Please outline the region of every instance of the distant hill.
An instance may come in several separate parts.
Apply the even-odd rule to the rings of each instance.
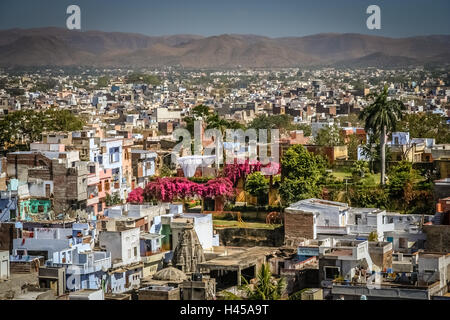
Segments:
[[[441,35],[404,38],[392,38],[355,34],[341,34],[331,33],[300,37],[270,38],[261,36],[228,34],[208,37],[192,35],[178,35],[154,37],[129,33],[90,31],[83,32],[51,27],[52,28],[0,30],[0,66],[68,66],[75,65],[132,67],[176,65],[193,68],[236,67],[287,67],[325,65],[356,67],[376,66],[383,67],[396,67],[428,63],[450,63],[450,35]]]
[[[417,59],[401,56],[393,56],[387,55],[381,52],[377,52],[359,58],[344,60],[334,63],[334,66],[338,67],[359,68],[368,67],[391,68],[395,68],[405,66],[413,66],[420,65],[421,61]]]

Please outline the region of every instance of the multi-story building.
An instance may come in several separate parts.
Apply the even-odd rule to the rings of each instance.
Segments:
[[[132,189],[139,187],[144,188],[149,181],[151,176],[155,175],[155,171],[156,167],[155,168],[157,153],[146,150],[131,149],[132,158],[133,178]]]

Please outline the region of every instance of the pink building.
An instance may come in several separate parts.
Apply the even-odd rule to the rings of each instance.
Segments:
[[[110,189],[112,174],[112,169],[104,169],[100,168],[98,163],[90,163],[89,168],[89,173],[87,181],[87,211],[95,215],[103,215],[103,212],[106,206],[105,199],[106,201],[106,194],[110,193]]]

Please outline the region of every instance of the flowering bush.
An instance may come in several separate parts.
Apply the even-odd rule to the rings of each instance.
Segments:
[[[144,195],[143,197],[144,191],[141,187],[138,187],[130,192],[128,196],[127,201],[129,203],[136,203],[141,204],[144,200]]]
[[[235,159],[235,161],[233,164],[226,164],[223,171],[224,176],[230,179],[233,184],[235,185],[239,179],[240,178],[257,171],[260,171],[261,166],[260,162],[257,162],[250,164],[249,160],[245,160],[245,162],[243,163],[237,163]]]
[[[260,171],[265,175],[272,175],[279,174],[281,168],[279,162],[270,162],[265,165],[262,164],[258,161],[254,163],[250,163],[248,159],[243,163],[237,163],[236,161],[232,164],[226,164],[223,171],[223,175],[231,180],[231,181],[235,186],[240,177],[244,177],[255,172]]]
[[[176,199],[184,199],[197,196],[204,198],[213,198],[219,196],[229,197],[233,195],[233,184],[230,179],[222,177],[210,180],[206,183],[202,184],[193,182],[185,178],[159,178],[147,184],[145,189],[139,188],[136,189],[131,192],[127,200],[130,203],[141,203],[144,201],[156,200],[164,202],[170,202]]]
[[[164,202],[170,202],[176,199],[183,199],[194,196],[196,195],[197,185],[196,183],[192,182],[185,178],[173,178],[168,177],[164,178],[159,178],[147,184],[144,190],[144,196],[145,200],[155,199]]]
[[[217,178],[209,181],[204,185],[199,184],[197,192],[198,195],[204,198],[214,198],[218,196],[230,197],[233,196],[234,192],[233,184],[230,179],[221,177],[223,178]]]

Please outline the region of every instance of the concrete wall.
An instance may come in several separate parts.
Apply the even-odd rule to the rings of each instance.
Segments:
[[[140,231],[139,228],[128,229],[130,230],[118,231],[101,231],[99,234],[99,239],[100,247],[106,248],[106,250],[111,252],[111,258],[113,265],[115,262],[113,260],[120,259],[122,264],[128,264],[135,263],[140,261],[139,239],[139,235]]]

